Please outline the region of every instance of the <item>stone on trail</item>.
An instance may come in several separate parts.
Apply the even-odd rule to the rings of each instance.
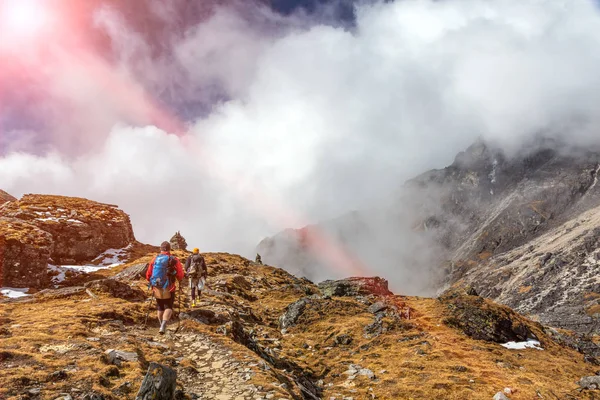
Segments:
[[[104,351],[108,358],[109,363],[114,364],[118,366],[121,364],[121,361],[134,362],[138,361],[138,357],[137,353],[133,352],[128,352],[119,350],[111,349]]]
[[[493,400],[510,400],[504,393],[500,392],[499,392],[494,395]]]
[[[600,389],[600,376],[587,376],[587,377],[580,378],[582,379],[578,382],[578,384],[581,388],[589,390],[593,390]]]
[[[173,369],[157,363],[152,362],[149,366],[147,373],[136,396],[136,400],[172,400],[175,395],[177,374]]]

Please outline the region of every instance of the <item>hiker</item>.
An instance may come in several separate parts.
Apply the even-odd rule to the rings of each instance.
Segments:
[[[192,307],[196,307],[196,289],[198,292],[198,298],[201,294],[201,291],[204,287],[207,276],[207,267],[203,256],[199,254],[199,248],[193,248],[193,254],[186,260],[185,269],[186,274],[189,278],[192,302]]]
[[[170,243],[165,241],[161,245],[161,252],[152,259],[146,273],[146,277],[152,289],[157,305],[157,314],[160,325],[159,333],[164,334],[166,330],[166,326],[172,315],[175,296],[176,284],[176,280],[181,281],[184,276],[183,268],[179,259],[170,254],[171,248]]]
[[[262,259],[259,253],[256,254],[255,263],[258,264],[262,265]]]

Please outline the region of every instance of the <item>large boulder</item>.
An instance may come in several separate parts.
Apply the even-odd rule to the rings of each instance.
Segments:
[[[51,234],[39,228],[34,225],[18,219],[0,217],[0,287],[28,287],[41,288],[48,285],[50,279],[47,273],[48,259],[54,248]]]
[[[174,399],[176,387],[176,382],[177,374],[173,369],[157,363],[152,362],[149,366],[147,373],[137,394],[136,400],[170,400]]]
[[[16,201],[17,199],[6,192],[2,190],[0,190],[0,205],[10,201]]]
[[[513,341],[519,342],[536,337],[532,330],[531,323],[508,307],[497,304],[478,296],[468,295],[460,290],[450,290],[442,295],[438,300],[447,306],[448,314],[443,321],[446,325],[459,329],[468,336],[475,339],[501,343]]]
[[[19,219],[50,234],[54,244],[50,255],[54,264],[65,264],[86,262],[92,260],[107,250],[112,248],[116,249],[125,247],[135,240],[129,216],[114,205],[104,204],[80,198],[44,195],[25,195],[22,199],[6,203],[0,210],[0,216],[8,218]]]
[[[388,281],[379,277],[373,277],[369,278],[363,277],[354,277],[341,280],[329,280],[319,283],[318,286],[321,292],[325,296],[350,296],[348,297],[375,295],[378,296],[385,296],[394,294],[388,289]]]

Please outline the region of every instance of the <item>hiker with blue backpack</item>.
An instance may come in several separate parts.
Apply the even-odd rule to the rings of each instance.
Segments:
[[[164,241],[161,245],[161,252],[152,259],[146,273],[146,279],[148,280],[157,304],[157,313],[160,326],[159,333],[164,334],[166,330],[166,326],[173,313],[176,285],[176,281],[181,281],[185,275],[180,260],[170,254],[171,247],[169,242]]]

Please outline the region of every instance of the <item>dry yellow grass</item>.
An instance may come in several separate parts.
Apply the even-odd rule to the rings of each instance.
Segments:
[[[365,305],[352,298],[318,299],[314,306],[308,306],[296,325],[283,334],[278,329],[277,320],[289,304],[307,295],[303,290],[317,289],[308,283],[299,288],[298,281],[285,272],[272,267],[255,265],[238,256],[226,254],[206,254],[209,267],[209,288],[221,285],[235,289],[233,276],[242,276],[252,284],[254,300],[242,297],[242,292],[233,292],[226,296],[204,296],[203,301],[216,308],[250,309],[262,323],[247,325],[256,331],[256,340],[269,346],[279,358],[289,360],[324,380],[323,398],[350,396],[355,398],[398,399],[489,399],[497,392],[509,387],[515,389],[512,400],[543,398],[594,398],[588,393],[577,393],[575,382],[583,376],[594,374],[595,368],[583,361],[583,355],[552,342],[534,323],[530,325],[543,344],[545,350],[508,350],[497,344],[472,339],[442,322],[448,313],[447,305],[437,299],[395,296],[393,301],[411,308],[411,319],[398,321],[385,317],[384,324],[389,330],[376,338],[365,338],[363,328],[374,320]],[[84,294],[65,299],[39,300],[28,303],[3,303],[0,308],[0,398],[37,382],[44,386],[43,398],[52,399],[78,385],[82,391],[92,390],[114,399],[113,389],[126,382],[131,382],[135,392],[142,379],[147,361],[170,362],[170,357],[139,339],[147,333],[140,328],[148,304],[130,302],[101,295],[94,300]],[[103,358],[103,351],[112,346],[139,353],[143,359],[143,363],[127,363],[121,368],[119,377],[108,377],[109,387],[101,383],[111,368]],[[186,320],[181,326],[186,330],[197,330],[230,349],[234,356],[257,356],[247,348],[234,342],[229,335],[218,334],[215,327]],[[376,381],[361,375],[350,381],[344,373],[352,363],[374,371]],[[276,390],[272,376],[257,370],[252,383]],[[55,370],[77,368],[65,381],[52,382],[47,376]],[[125,338],[106,335],[111,320],[124,321],[124,327],[119,328]],[[354,338],[349,345],[335,344],[334,339],[343,333]],[[75,346],[62,356],[45,346]],[[135,262],[148,262],[152,255],[146,255]],[[100,337],[101,341],[89,341],[88,337]],[[104,273],[115,274],[122,267]],[[134,398],[133,393],[118,398]],[[175,253],[183,258],[187,253]]]

